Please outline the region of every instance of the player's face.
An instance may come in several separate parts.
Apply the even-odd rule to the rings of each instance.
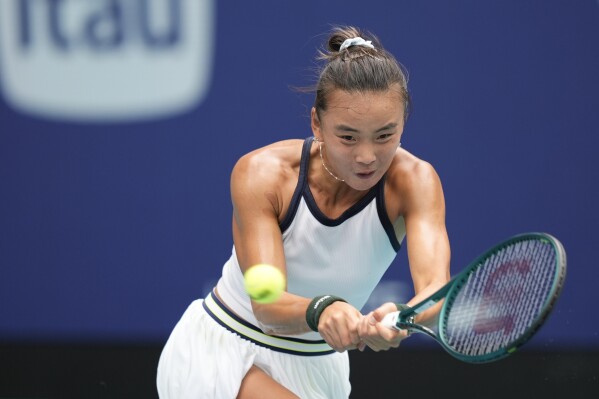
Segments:
[[[404,105],[396,88],[383,92],[350,93],[342,90],[335,90],[328,95],[327,111],[320,111],[320,118],[316,115],[316,111],[312,109],[312,126],[315,136],[324,142],[323,155],[325,162],[334,174],[355,190],[367,190],[376,184],[388,169],[399,145],[404,125]]]

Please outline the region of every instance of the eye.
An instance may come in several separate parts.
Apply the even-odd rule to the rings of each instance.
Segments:
[[[380,134],[377,138],[378,141],[384,142],[390,140],[394,135],[394,133],[383,133],[385,134]]]
[[[350,135],[341,135],[339,136],[338,136],[341,140],[348,143],[352,143],[356,141],[356,139],[354,136]]]

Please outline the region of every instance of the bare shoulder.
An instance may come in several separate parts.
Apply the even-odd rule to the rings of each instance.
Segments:
[[[276,180],[299,166],[301,155],[301,148],[304,140],[284,140],[259,148],[248,153],[241,157],[237,162],[233,170],[233,175],[241,175],[246,178],[257,179],[268,181]]]
[[[254,150],[241,157],[234,166],[231,177],[231,192],[234,203],[253,203],[257,205],[261,203],[270,203],[277,214],[281,214],[286,209],[286,205],[290,200],[296,185],[299,174],[299,170],[303,140],[284,140]]]
[[[399,148],[387,174],[387,193],[386,197],[390,214],[395,216],[407,213],[416,207],[425,206],[443,206],[443,195],[441,181],[435,169],[431,163],[417,157],[404,149]]]
[[[393,162],[389,170],[389,176],[391,180],[401,185],[401,183],[416,184],[429,184],[437,182],[439,178],[435,169],[429,162],[419,158],[407,151],[400,148],[397,152]]]

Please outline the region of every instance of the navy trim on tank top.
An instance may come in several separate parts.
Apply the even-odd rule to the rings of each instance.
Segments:
[[[377,203],[377,211],[381,222],[386,232],[392,246],[397,253],[401,248],[401,243],[398,241],[393,224],[388,216],[386,209],[384,190],[385,185],[384,183],[386,179],[386,173],[381,180],[378,185],[378,192],[376,197]]]
[[[307,182],[307,175],[309,167],[310,151],[313,137],[308,137],[303,144],[300,162],[300,168],[298,180],[298,184],[297,184],[286,215],[279,225],[282,232],[286,231],[289,227],[294,218],[297,211],[304,186]]]
[[[314,138],[312,136],[305,139],[302,149],[298,182],[290,203],[287,213],[280,224],[281,231],[285,232],[290,225],[297,211],[302,195],[310,211],[315,218],[321,223],[326,226],[338,226],[348,219],[362,211],[372,200],[376,198],[377,212],[381,223],[386,232],[392,246],[397,253],[400,249],[401,245],[397,239],[393,226],[387,214],[384,199],[384,192],[385,174],[375,186],[370,189],[368,193],[336,219],[327,218],[318,207],[307,182],[311,147]]]
[[[365,196],[359,199],[358,201],[345,211],[336,219],[332,219],[326,216],[318,207],[309,186],[306,184],[303,192],[303,196],[312,215],[323,225],[331,227],[340,225],[346,220],[357,214],[361,211],[376,197],[377,191],[377,187],[380,181],[376,186],[372,187]]]

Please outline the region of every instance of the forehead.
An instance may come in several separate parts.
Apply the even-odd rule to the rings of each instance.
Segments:
[[[328,117],[337,118],[362,119],[366,117],[389,119],[403,119],[404,105],[401,96],[397,90],[391,89],[383,91],[350,92],[339,89],[335,89],[328,94],[327,105],[327,110],[323,113]]]

